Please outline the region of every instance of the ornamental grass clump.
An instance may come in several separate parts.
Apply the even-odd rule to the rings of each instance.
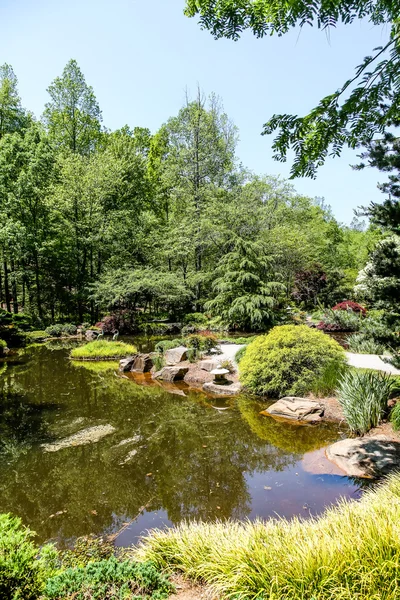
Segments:
[[[172,529],[154,530],[142,541],[142,545],[137,552],[140,559],[153,561],[159,568],[174,569],[195,580],[200,579],[210,586],[215,596],[245,600],[265,599],[274,600],[399,600],[400,532],[400,473],[395,473],[384,483],[366,492],[360,502],[341,500],[337,507],[328,509],[322,517],[306,520],[295,518],[289,521],[284,519],[252,522],[184,523]]]
[[[285,325],[276,327],[267,335],[258,337],[248,345],[244,355],[240,362],[240,381],[250,392],[271,397],[277,397],[285,395],[303,395],[312,391],[316,392],[316,384],[331,363],[335,363],[338,374],[345,363],[345,352],[337,342],[325,334],[304,325]],[[335,387],[336,381],[331,384]]]
[[[352,432],[359,435],[365,434],[373,427],[377,426],[387,411],[387,403],[397,386],[395,379],[386,373],[366,370],[350,370],[344,374],[339,383],[337,390],[338,401],[342,407],[345,418]]]
[[[96,340],[73,349],[70,356],[75,360],[109,360],[126,357],[137,352],[136,346],[122,342],[102,340]]]

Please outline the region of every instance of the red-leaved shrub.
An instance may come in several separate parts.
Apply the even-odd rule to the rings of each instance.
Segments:
[[[364,316],[366,313],[366,309],[356,302],[346,300],[335,305],[332,309],[333,310],[352,310],[353,312],[362,313]]]

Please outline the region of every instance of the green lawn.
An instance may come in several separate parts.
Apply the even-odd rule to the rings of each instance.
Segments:
[[[118,358],[123,358],[129,355],[136,353],[137,351],[136,347],[133,345],[118,341],[97,340],[75,348],[71,352],[71,358],[78,360],[108,360]]]

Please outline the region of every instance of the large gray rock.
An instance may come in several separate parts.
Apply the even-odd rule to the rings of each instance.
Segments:
[[[130,356],[124,359],[120,360],[119,365],[119,371],[127,372],[132,370],[132,368],[136,359],[137,355],[133,355],[135,356]]]
[[[170,366],[165,367],[159,372],[155,374],[155,377],[164,381],[171,382],[182,380],[188,371],[189,369],[188,367]]]
[[[92,341],[96,340],[100,332],[98,331],[90,330],[90,329],[85,332],[85,337],[87,341]]]
[[[259,414],[261,414],[301,421],[312,422],[320,421],[324,412],[324,407],[317,402],[307,399],[296,397],[284,397]]]
[[[136,372],[144,373],[145,372],[150,372],[153,366],[153,362],[151,354],[138,354],[135,358],[132,366],[131,371]]]
[[[52,443],[46,444],[42,444],[41,446],[45,452],[55,452],[69,447],[86,445],[91,443],[95,443],[104,437],[114,433],[116,430],[112,425],[102,425],[100,426],[94,426],[80,431],[68,437]]]
[[[364,478],[375,478],[387,474],[392,470],[400,467],[400,443],[393,441],[382,435],[371,438],[366,437],[355,439],[347,439],[337,442],[326,449],[326,457],[345,472],[348,476]]]
[[[198,363],[198,367],[203,370],[210,372],[218,367],[219,365],[218,361],[214,360],[203,360]]]
[[[179,347],[167,350],[164,355],[165,361],[167,366],[173,366],[177,364],[182,361],[186,360],[187,356],[187,348],[183,346],[179,346]]]
[[[216,384],[213,382],[207,382],[203,384],[203,391],[214,394],[222,395],[227,396],[231,396],[237,394],[241,391],[241,385],[238,383],[224,384],[226,385]]]

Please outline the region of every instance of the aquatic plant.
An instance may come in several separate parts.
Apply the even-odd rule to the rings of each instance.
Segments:
[[[245,354],[240,362],[240,379],[243,385],[250,391],[257,394],[273,397],[284,395],[303,395],[313,390],[317,381],[323,374],[328,365],[333,362],[337,365],[345,364],[345,358],[344,351],[337,342],[326,335],[304,325],[285,325],[273,328],[268,335],[258,337],[248,345]]]
[[[391,395],[397,386],[395,379],[386,373],[382,372],[366,370],[358,370],[352,369],[344,374],[339,383],[337,390],[338,401],[342,407],[345,418],[351,430],[357,434],[363,434],[369,431],[373,427],[377,426],[387,411],[387,404]]]
[[[172,529],[154,530],[144,539],[136,555],[141,559],[153,561],[158,567],[178,570],[187,577],[205,582],[217,596],[249,600],[265,598],[272,600],[288,599],[293,600],[354,600],[397,600],[399,592],[398,570],[400,562],[400,474],[395,473],[384,484],[366,492],[360,503],[342,500],[337,507],[328,509],[321,518],[306,521],[295,518],[289,521],[284,519],[252,522],[184,523]]]
[[[117,341],[115,342],[104,340],[95,340],[84,345],[76,347],[71,351],[71,358],[83,360],[104,360],[116,358],[122,358],[137,352],[136,346]]]

